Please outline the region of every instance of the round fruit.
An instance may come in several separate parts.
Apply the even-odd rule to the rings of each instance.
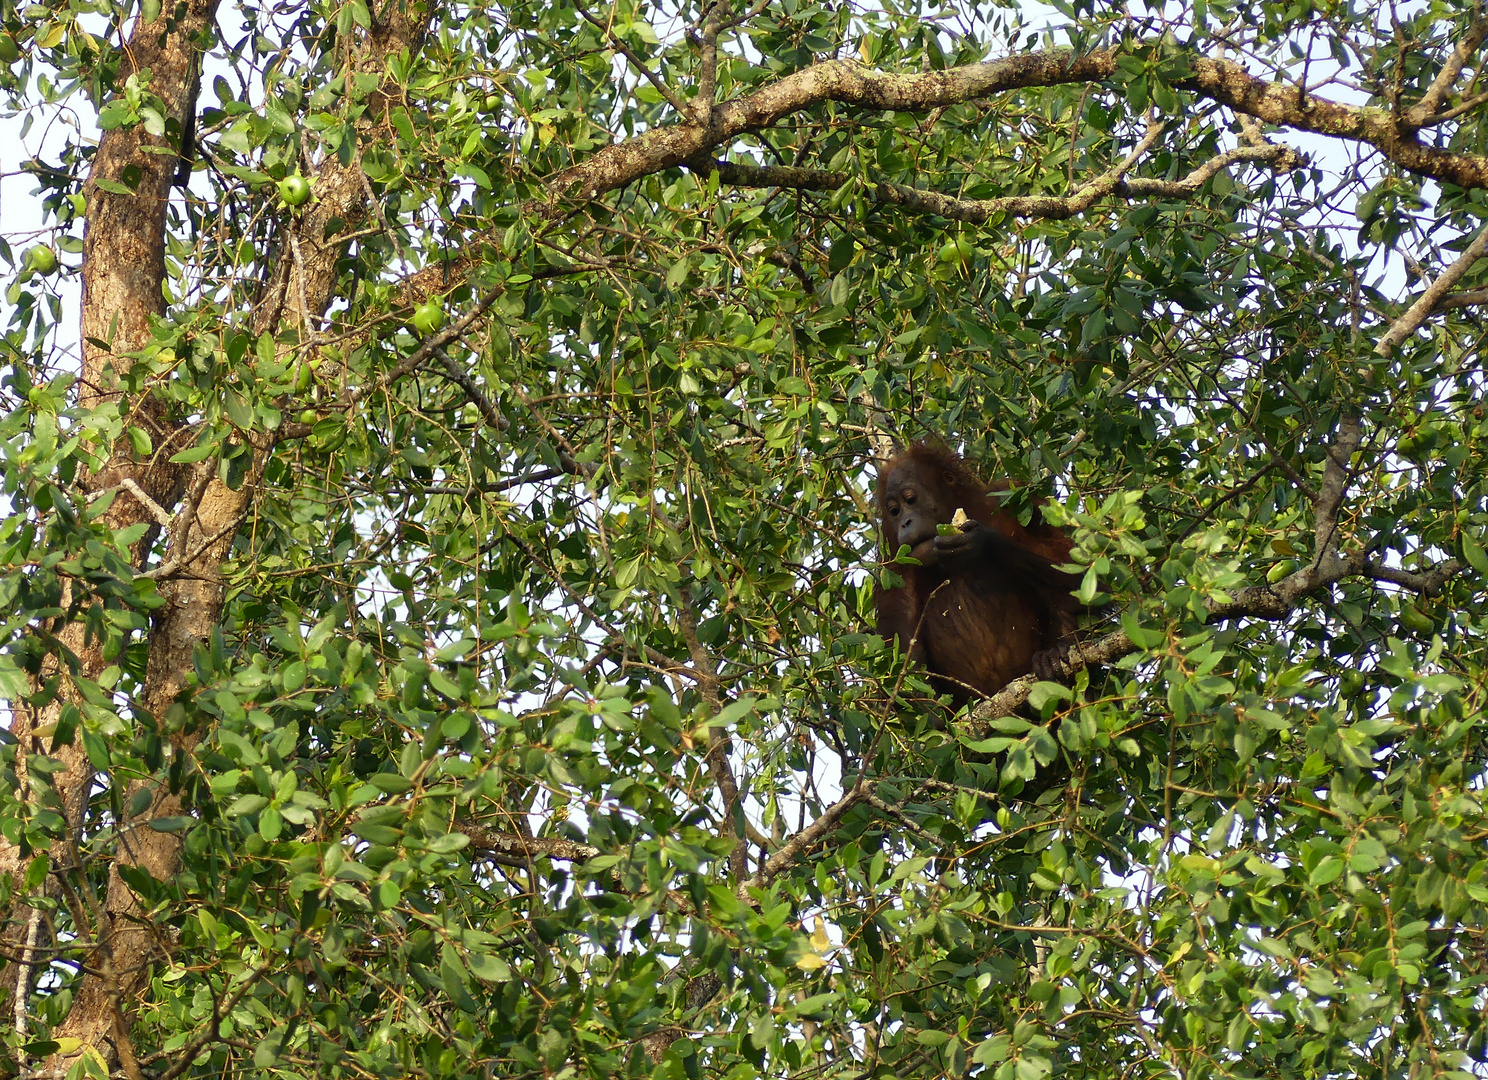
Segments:
[[[442,305],[436,298],[431,298],[414,310],[411,321],[414,328],[422,334],[428,334],[436,332],[443,327],[445,320],[445,313]]]
[[[20,56],[20,49],[15,37],[8,33],[0,33],[0,62],[9,64],[18,60]]]
[[[1300,569],[1300,561],[1295,559],[1287,559],[1274,564],[1268,571],[1266,576],[1268,581],[1273,584],[1278,583],[1293,573]]]
[[[1413,603],[1404,603],[1400,610],[1401,621],[1406,627],[1419,633],[1430,633],[1436,629],[1435,620],[1424,611]]]
[[[22,266],[43,275],[49,275],[54,273],[58,270],[59,264],[57,256],[53,249],[44,245],[38,245],[28,249],[22,256]]]
[[[297,172],[278,182],[278,190],[280,197],[285,204],[292,207],[299,207],[309,200],[311,193],[311,182]]]
[[[306,408],[299,415],[299,422],[306,425],[313,425],[319,420],[318,413],[313,409]]]
[[[945,244],[939,251],[938,256],[939,260],[944,263],[963,263],[968,260],[973,252],[973,247],[969,240],[961,236]]]

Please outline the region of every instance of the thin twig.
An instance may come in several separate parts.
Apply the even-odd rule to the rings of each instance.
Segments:
[[[726,730],[709,723],[707,736],[708,746],[705,758],[723,804],[723,820],[734,836],[734,846],[729,856],[730,868],[735,881],[743,882],[748,874],[746,832],[740,791],[730,758],[732,741]],[[704,676],[698,687],[711,714],[716,716],[723,708],[717,668],[713,656],[700,641],[691,592],[686,586],[681,586],[678,610],[679,624],[693,667]]]
[[[737,895],[746,902],[753,903],[753,898],[748,895],[751,889],[766,887],[773,878],[792,865],[808,850],[828,834],[848,811],[868,797],[869,785],[865,774],[853,787],[815,819],[787,840],[753,875],[738,886]]]
[[[938,851],[944,847],[944,841],[907,816],[902,807],[890,804],[874,793],[868,793],[863,800],[869,805],[900,822],[904,828]]]
[[[594,16],[580,3],[575,0],[575,8],[583,18],[605,34],[611,43],[627,60],[668,102],[682,117],[691,117],[691,111],[678,95],[657,75],[651,71],[650,67],[615,33],[610,25],[603,22]]]
[[[159,1076],[157,1080],[175,1080],[189,1068],[200,1051],[207,1043],[219,1037],[221,1018],[231,1013],[238,1003],[251,987],[265,974],[276,966],[274,957],[262,961],[254,967],[239,986],[219,1008],[214,1002],[213,1014],[207,1029],[178,1053],[176,1063]]]
[[[136,576],[153,580],[161,580],[172,576],[179,570],[200,558],[205,551],[227,534],[236,530],[241,521],[235,521],[218,530],[202,542],[192,551],[182,558],[169,559],[154,569],[137,574]]]
[[[1302,158],[1291,146],[1269,143],[1262,146],[1239,146],[1208,160],[1181,179],[1124,178],[1134,163],[1130,156],[1108,172],[1084,183],[1070,196],[1009,196],[987,199],[962,198],[897,183],[868,184],[864,194],[882,203],[973,224],[983,224],[999,214],[1038,219],[1065,220],[1089,209],[1102,198],[1112,195],[1127,198],[1178,198],[1193,195],[1219,171],[1242,162],[1268,163],[1279,172],[1295,168]],[[848,173],[788,166],[758,166],[718,160],[705,154],[685,161],[684,166],[699,172],[718,170],[720,182],[742,187],[774,187],[825,192],[838,190],[851,179]],[[1148,146],[1158,133],[1150,129],[1143,143]]]
[[[435,349],[435,356],[441,361],[447,374],[461,389],[487,422],[498,431],[505,432],[510,428],[512,422],[500,413],[474,380],[449,354],[444,348]]]
[[[131,493],[150,514],[156,523],[160,525],[162,529],[169,530],[174,522],[171,515],[150,496],[144,490],[133,478],[124,478],[119,485]]]

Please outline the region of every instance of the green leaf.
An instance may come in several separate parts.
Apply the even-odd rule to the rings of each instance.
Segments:
[[[411,781],[399,775],[388,773],[375,773],[367,778],[369,784],[386,794],[400,794],[411,789],[413,785]]]
[[[666,287],[670,289],[677,289],[686,281],[691,268],[691,258],[685,257],[672,264],[665,278]]]
[[[505,983],[511,981],[513,974],[509,965],[498,956],[472,951],[466,955],[466,963],[473,975],[484,982],[497,983]]]
[[[1463,531],[1460,535],[1460,540],[1463,557],[1474,570],[1481,575],[1488,575],[1488,556],[1479,542],[1469,532]]]
[[[214,443],[206,443],[183,450],[171,456],[168,460],[174,463],[183,464],[191,464],[204,460],[217,452],[220,447]]]
[[[171,833],[185,832],[197,824],[197,819],[189,816],[178,815],[159,818],[153,818],[148,821],[149,827],[155,831]]]
[[[1345,862],[1342,858],[1335,856],[1329,856],[1321,860],[1318,864],[1309,874],[1309,884],[1313,886],[1321,886],[1331,883],[1341,875],[1345,867]]]
[[[226,817],[239,817],[256,813],[268,806],[269,801],[265,796],[254,794],[247,794],[239,797],[230,804],[225,811]]]

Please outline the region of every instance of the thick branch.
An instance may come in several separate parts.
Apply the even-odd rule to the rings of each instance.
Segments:
[[[1436,304],[1434,311],[1440,311],[1481,306],[1488,303],[1488,288],[1478,288],[1455,293],[1441,297]]]
[[[148,341],[148,316],[161,310],[166,195],[177,160],[140,143],[144,125],[105,132],[89,182],[84,291],[85,382],[106,392],[109,384],[93,376],[111,359],[92,339],[110,340],[113,356]],[[146,991],[153,955],[171,944],[127,883],[120,869],[134,866],[158,881],[168,881],[179,871],[180,834],[137,828],[149,820],[181,814],[185,793],[143,777],[130,790],[152,795],[145,809],[116,824],[118,837],[95,948],[101,974],[86,973],[66,1019],[52,1032],[70,1050],[54,1054],[45,1068],[65,1072],[79,1055],[95,1051],[107,1058],[130,1052],[116,1033],[133,1021],[118,1010],[133,1009]],[[160,716],[176,699],[194,671],[194,653],[219,625],[226,589],[219,570],[250,507],[267,459],[267,448],[256,447],[250,468],[236,490],[221,482],[210,462],[201,471],[202,484],[185,505],[170,546],[171,559],[200,563],[193,574],[161,578],[162,605],[150,630],[142,702],[150,714]],[[254,318],[255,329],[310,325],[330,302],[344,240],[332,221],[352,222],[361,214],[363,190],[358,173],[332,157],[317,170],[317,200],[298,221],[300,250],[296,258],[281,260]],[[151,91],[168,92],[172,112],[186,108],[197,43],[210,33],[216,0],[187,0],[171,16],[137,20],[127,54],[135,66],[151,68]],[[419,44],[429,8],[391,9],[370,33],[366,57],[373,60]],[[157,522],[184,493],[185,474],[157,464],[138,476],[139,486],[155,501]],[[95,187],[99,180],[116,181],[138,167],[145,174],[129,197]],[[66,770],[69,784],[91,787],[85,758]],[[110,471],[131,468],[123,443]],[[177,742],[177,753],[190,755],[196,734]],[[387,97],[380,91],[367,98],[370,116]],[[210,538],[188,551],[191,529]],[[133,323],[143,321],[144,335],[136,338]]]
[[[126,477],[120,481],[120,486],[132,494],[148,512],[150,517],[165,530],[171,528],[173,521],[169,513],[162,508],[133,478]]]
[[[525,867],[533,857],[546,857],[557,860],[581,863],[602,855],[601,849],[589,845],[557,838],[524,837],[515,833],[496,830],[465,819],[456,821],[457,830],[469,837],[473,848],[499,862]]]
[[[1438,595],[1447,581],[1464,571],[1468,567],[1462,561],[1455,559],[1447,560],[1424,572],[1414,572],[1387,565],[1377,558],[1371,557],[1364,562],[1363,574],[1372,579],[1400,585],[1423,596],[1430,597]]]
[[[718,38],[731,13],[727,0],[716,0],[708,9],[703,24],[699,43],[701,51],[693,112],[693,121],[705,127],[711,124],[713,105],[717,90]]]
[[[1124,50],[1110,48],[1079,54],[1066,50],[1039,51],[938,72],[895,74],[871,71],[851,61],[833,60],[809,66],[751,94],[714,106],[709,124],[683,123],[657,128],[605,148],[587,160],[553,176],[546,185],[551,204],[531,209],[551,216],[563,212],[555,202],[565,197],[589,199],[630,184],[639,177],[682,165],[751,132],[769,128],[792,114],[829,101],[872,110],[921,113],[1022,88],[1109,81],[1117,74],[1116,60]],[[1255,76],[1236,61],[1192,55],[1189,75],[1173,85],[1270,124],[1368,144],[1405,170],[1465,187],[1488,187],[1488,157],[1423,145],[1411,127],[1382,107],[1348,105],[1313,95],[1299,95],[1293,86]]]
[[[710,125],[679,124],[658,128],[600,150],[591,158],[554,176],[546,185],[551,197],[592,198],[623,186],[641,176],[677,166],[747,133],[768,128],[797,111],[829,100],[878,109],[918,111],[986,96],[1003,90],[1065,82],[1089,81],[1108,76],[1114,69],[1114,53],[1079,57],[1066,51],[1028,54],[978,65],[919,75],[890,75],[870,71],[850,61],[835,60],[809,66],[751,94],[713,106]]]
[[[83,240],[81,338],[83,352],[78,404],[83,410],[94,409],[119,394],[116,376],[126,365],[117,359],[149,342],[152,321],[166,310],[163,292],[166,209],[181,147],[143,124],[116,127],[102,134],[84,187],[88,218]],[[164,115],[183,124],[195,109],[197,44],[215,18],[217,0],[189,0],[174,7],[170,18],[136,19],[117,71],[110,74],[119,87],[148,70],[150,91],[159,98]],[[162,461],[144,467],[134,462],[129,440],[121,436],[113,447],[108,467],[82,478],[82,487],[95,491],[119,485],[131,498],[115,500],[103,520],[113,530],[147,520],[153,527],[132,547],[134,565],[141,566],[157,529],[170,527],[167,510],[181,494],[183,467]],[[69,1015],[52,1030],[54,1035],[73,1036],[111,1060],[120,1046],[116,1016],[122,999],[118,979],[131,978],[130,962],[116,963],[106,941],[91,943],[79,928],[77,945],[98,945]],[[72,866],[94,785],[93,770],[79,738],[52,750],[61,767],[52,781],[71,833],[52,850],[53,866]],[[98,639],[80,619],[61,629],[59,652],[77,657],[83,678],[94,679],[108,664]],[[29,733],[53,724],[74,691],[70,678],[50,704],[34,709],[15,707],[10,718],[10,733],[27,746]],[[129,418],[152,432],[157,448],[168,444],[172,433],[156,400],[136,401]],[[8,955],[26,955],[20,947],[29,926],[29,910],[19,897],[9,911],[2,942]],[[20,887],[18,876],[29,855],[17,842],[0,838],[0,875]],[[25,799],[35,798],[23,755],[17,762],[16,788]],[[40,1070],[65,1070],[75,1056],[55,1053]],[[28,969],[7,969],[0,985],[19,988]],[[41,676],[61,675],[62,664],[49,657]],[[64,608],[74,599],[70,584]],[[54,896],[60,881],[47,883]]]

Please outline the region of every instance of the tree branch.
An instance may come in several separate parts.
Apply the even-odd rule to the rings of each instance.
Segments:
[[[1488,303],[1488,288],[1479,288],[1450,294],[1442,297],[1437,301],[1434,311],[1439,311],[1480,306]]]
[[[728,0],[715,0],[706,10],[700,37],[701,52],[697,84],[692,115],[695,122],[705,127],[711,124],[713,106],[717,91],[718,38],[731,13]]]
[[[1425,126],[1438,111],[1460,76],[1463,68],[1474,55],[1488,33],[1488,20],[1480,18],[1475,20],[1464,36],[1454,48],[1429,88],[1417,104],[1404,112],[1401,118],[1403,123],[1414,129]]]
[[[451,357],[446,349],[440,347],[435,350],[435,354],[439,359],[450,379],[458,385],[488,424],[500,432],[506,432],[511,427],[511,421],[500,413],[467,371],[463,368]]]
[[[214,1002],[213,1014],[206,1031],[193,1040],[176,1055],[176,1062],[160,1075],[159,1080],[175,1080],[187,1070],[207,1043],[220,1037],[220,1025],[222,1017],[231,1013],[253,985],[276,965],[277,957],[272,957],[254,966],[225,1002]]]
[[[1488,226],[1485,226],[1464,251],[1421,295],[1404,314],[1397,318],[1374,349],[1377,356],[1386,357],[1424,322],[1457,283],[1488,249]]]
[[[738,784],[730,761],[731,739],[720,727],[709,724],[706,760],[723,805],[723,818],[734,834],[734,846],[730,854],[730,866],[735,881],[743,881],[747,873],[747,832]],[[678,606],[679,625],[694,668],[704,676],[697,685],[711,713],[715,715],[723,709],[716,665],[712,656],[699,639],[690,590],[684,585],[680,590],[682,603]]]
[[[1373,557],[1366,560],[1363,570],[1364,575],[1372,579],[1397,584],[1427,597],[1437,596],[1446,582],[1466,569],[1466,564],[1456,559],[1449,559],[1425,572],[1413,572],[1387,565],[1378,559]]]
[[[1125,178],[1124,174],[1134,165],[1136,155],[1151,146],[1152,131],[1134,153],[1112,170],[1079,186],[1070,196],[1011,196],[988,199],[965,199],[897,183],[880,183],[867,186],[866,193],[877,201],[921,213],[980,225],[997,215],[1062,220],[1084,212],[1102,198],[1112,195],[1128,198],[1181,198],[1191,196],[1219,172],[1240,162],[1270,163],[1281,173],[1297,167],[1303,159],[1293,148],[1280,144],[1238,147],[1210,159],[1181,179]],[[721,183],[744,187],[771,187],[832,192],[850,181],[848,173],[784,166],[757,166],[720,161],[704,156],[682,163],[698,173],[717,169]]]
[[[1315,533],[1314,548],[1315,562],[1337,554],[1337,513],[1345,495],[1350,477],[1350,463],[1360,444],[1362,434],[1359,415],[1349,410],[1341,417],[1338,432],[1327,453],[1323,479],[1314,500]]]
[[[1293,611],[1304,597],[1347,577],[1360,576],[1401,585],[1428,596],[1436,594],[1446,581],[1466,568],[1459,560],[1448,560],[1425,571],[1411,572],[1390,567],[1361,550],[1345,556],[1328,553],[1274,584],[1251,586],[1238,590],[1227,600],[1211,599],[1206,603],[1208,623],[1234,618],[1281,619]],[[987,736],[990,721],[1012,714],[1025,703],[1037,679],[1029,674],[1011,682],[975,706],[966,718],[967,733],[979,738]],[[1124,629],[1118,629],[1096,640],[1075,644],[1056,673],[1063,680],[1071,677],[1082,668],[1107,664],[1139,649]]]
[[[548,202],[530,205],[531,211],[551,218],[563,212],[557,201],[566,198],[591,199],[629,184],[641,176],[680,166],[749,132],[762,130],[797,112],[828,101],[873,110],[921,113],[1022,88],[1108,81],[1117,74],[1117,59],[1142,42],[1130,46],[1095,50],[1081,55],[1066,49],[1035,52],[935,72],[899,74],[871,71],[852,61],[832,60],[808,66],[748,95],[715,105],[710,126],[682,123],[656,128],[602,149],[588,159],[552,176],[546,183]],[[1400,117],[1378,107],[1348,105],[1308,93],[1301,101],[1293,86],[1258,77],[1232,60],[1190,55],[1188,75],[1174,80],[1173,85],[1272,125],[1363,143],[1380,151],[1389,161],[1413,173],[1466,187],[1488,186],[1488,157],[1422,144]]]
[[[516,833],[501,831],[462,818],[455,821],[454,828],[470,838],[472,847],[499,862],[526,868],[532,856],[542,856],[562,861],[581,863],[604,854],[598,847],[559,838],[524,837]]]
[[[737,895],[747,903],[754,903],[748,892],[752,889],[766,887],[779,874],[787,869],[833,829],[847,812],[859,803],[867,799],[870,789],[868,778],[863,775],[853,787],[815,819],[789,839],[756,872],[738,886]]]
[[[583,18],[600,31],[627,60],[633,68],[643,76],[667,101],[681,117],[688,117],[692,114],[683,100],[613,31],[612,25],[601,21],[575,0],[575,8]]]
[[[121,480],[120,485],[139,501],[142,507],[146,510],[156,523],[164,529],[169,530],[174,522],[171,515],[143,490],[141,486],[132,478],[127,477]]]

